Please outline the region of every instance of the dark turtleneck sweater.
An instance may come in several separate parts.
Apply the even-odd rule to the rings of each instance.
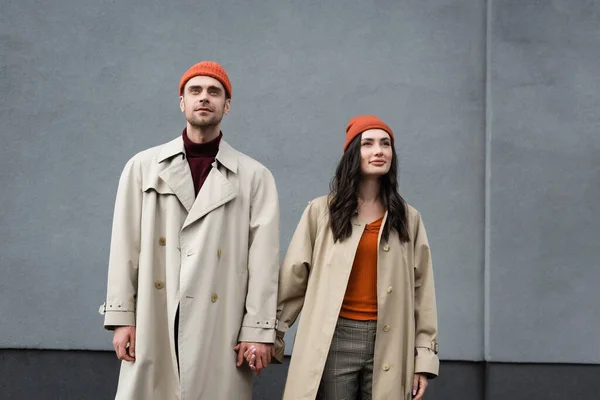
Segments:
[[[197,196],[202,186],[210,172],[211,168],[219,149],[219,145],[222,137],[222,133],[216,138],[211,141],[203,143],[195,143],[190,140],[187,135],[187,129],[184,129],[182,134],[186,155],[191,172],[196,196]]]

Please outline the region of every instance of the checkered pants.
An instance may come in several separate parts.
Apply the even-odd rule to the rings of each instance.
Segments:
[[[316,400],[371,400],[375,341],[377,326],[377,321],[360,321],[347,319],[340,317],[336,326],[318,391]]]

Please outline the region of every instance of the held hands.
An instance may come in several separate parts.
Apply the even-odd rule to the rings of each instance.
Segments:
[[[114,329],[113,341],[113,345],[117,356],[119,360],[127,361],[131,362],[135,361],[135,353],[136,331],[136,326],[119,326]]]
[[[421,374],[415,374],[413,380],[413,388],[412,392],[413,400],[422,400],[426,389],[428,385],[428,379],[425,375]]]
[[[244,358],[246,361],[257,377],[260,373],[270,362],[275,353],[273,344],[242,342],[233,348],[238,353],[236,366],[239,367],[243,364]]]

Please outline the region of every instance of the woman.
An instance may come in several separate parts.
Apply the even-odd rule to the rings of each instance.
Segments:
[[[344,152],[332,181],[330,195],[318,198],[309,203],[294,234],[280,272],[277,357],[281,361],[283,357],[282,337],[302,309],[283,399],[295,400],[302,399],[422,399],[429,379],[437,376],[439,367],[437,355],[437,318],[433,274],[427,238],[419,212],[404,202],[397,190],[397,158],[394,148],[394,135],[389,126],[375,116],[361,116],[351,119],[346,129]],[[254,362],[249,352],[247,361]]]

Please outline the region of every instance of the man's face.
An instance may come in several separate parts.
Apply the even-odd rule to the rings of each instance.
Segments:
[[[221,122],[223,115],[228,113],[230,108],[230,99],[226,99],[226,92],[222,84],[216,79],[206,76],[197,76],[190,79],[185,85],[183,90],[183,94],[180,98],[180,107],[190,125],[199,128],[204,128],[216,126]]]

